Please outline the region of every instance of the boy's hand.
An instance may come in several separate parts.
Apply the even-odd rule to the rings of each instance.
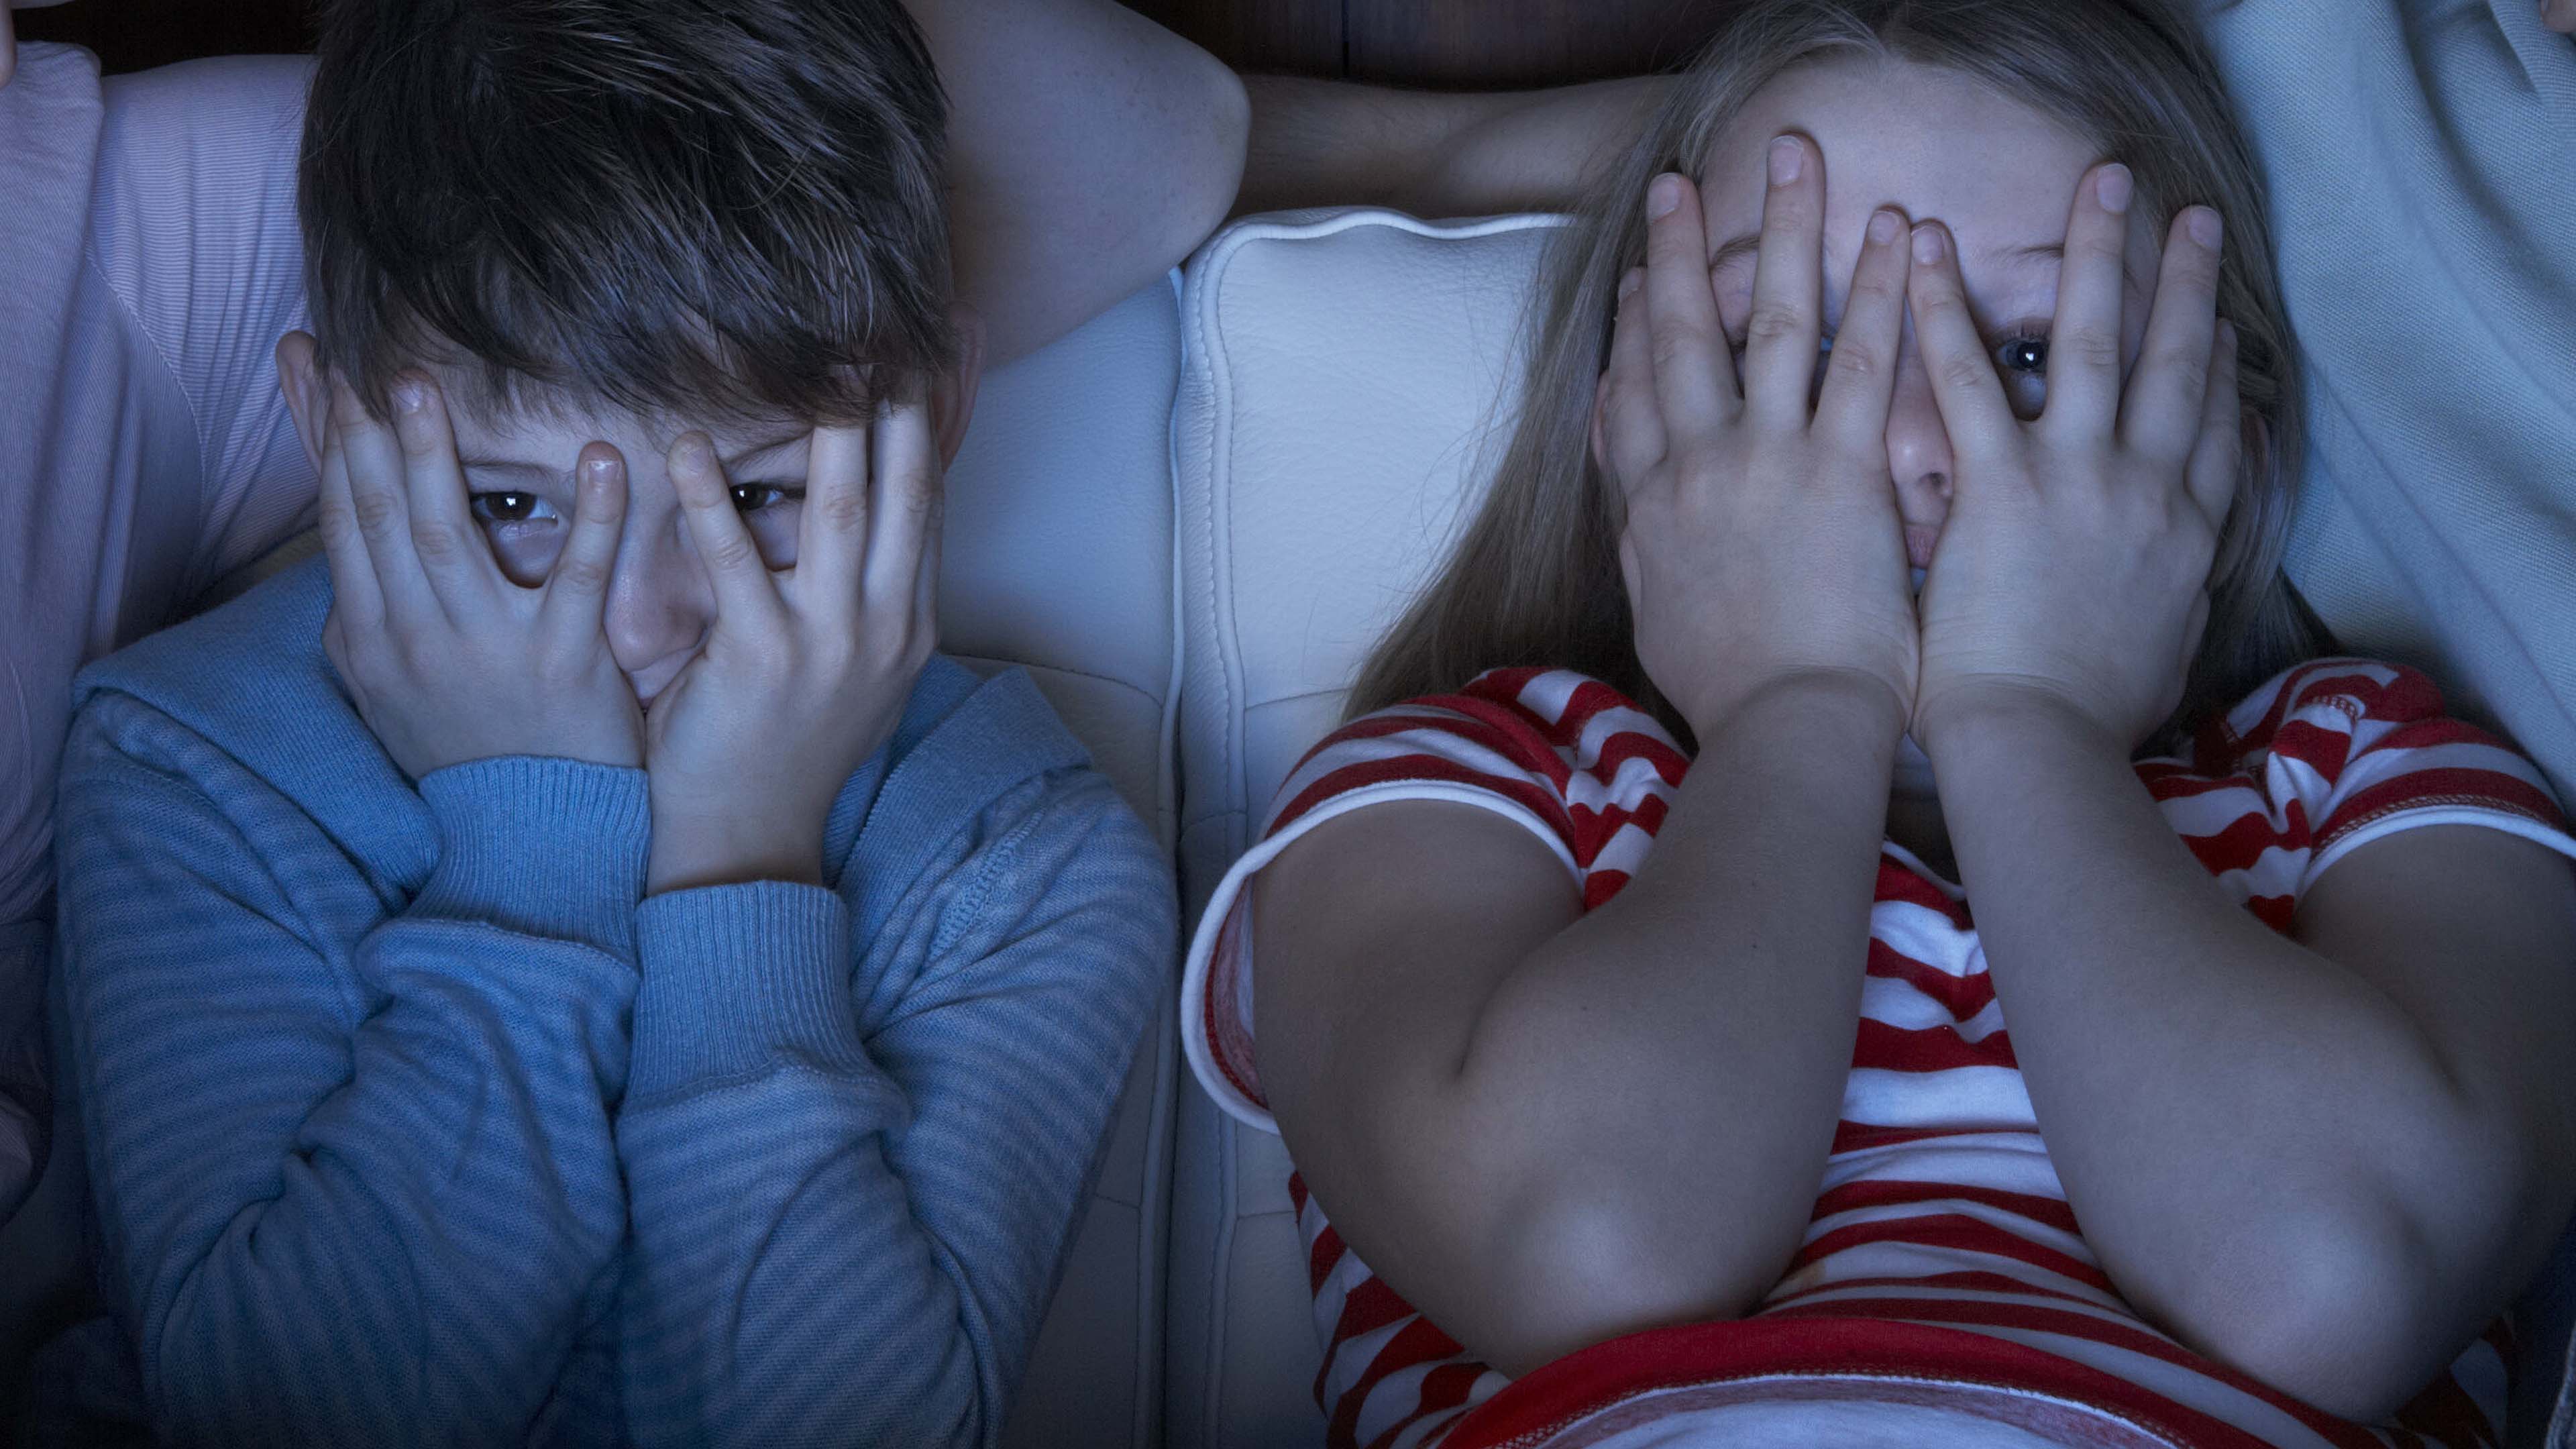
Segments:
[[[2194,206],[2174,220],[2140,360],[2124,388],[2121,374],[2129,180],[2125,167],[2098,167],[2079,184],[2065,247],[2042,416],[2026,424],[2012,413],[1965,301],[1953,243],[1939,226],[1920,227],[1910,292],[1921,347],[1956,460],[1955,496],[1922,593],[1924,662],[1914,733],[1937,760],[1942,733],[1990,707],[2064,710],[2129,751],[2177,706],[2207,618],[2210,569],[2235,492],[2241,443],[2233,332],[2215,317],[2220,257],[2217,214]]]
[[[1820,393],[1815,390],[1820,350],[1823,190],[1821,158],[1803,138],[1782,137],[1774,154],[1741,389],[1718,316],[1698,190],[1677,174],[1659,178],[1650,194],[1646,273],[1624,296],[1595,412],[1595,458],[1627,504],[1619,554],[1635,621],[1635,648],[1648,675],[1703,740],[1760,692],[1805,681],[1851,681],[1873,688],[1891,726],[1900,724],[1915,694],[1918,632],[1884,442],[1905,301],[1905,225],[1892,210],[1875,218],[1856,265],[1850,301]]]
[[[2563,34],[2576,35],[2576,0],[2542,0],[2542,18],[2546,27]]]
[[[647,893],[759,879],[821,884],[823,823],[844,782],[889,737],[934,646],[941,476],[927,405],[911,400],[881,403],[872,426],[815,430],[795,567],[773,576],[746,530],[706,434],[691,432],[674,443],[668,462],[694,544],[713,585],[718,612],[702,649],[651,704],[645,725],[654,824]]]
[[[343,379],[334,374],[322,458],[321,527],[335,590],[324,645],[366,722],[398,765],[415,780],[445,766],[496,756],[555,756],[628,767],[640,764],[640,721],[632,687],[612,657],[602,629],[603,600],[615,561],[626,500],[622,458],[606,443],[592,443],[580,455],[577,514],[561,556],[541,588],[522,588],[504,577],[473,519],[443,395],[432,379],[412,375],[397,382],[392,425],[370,415]]]

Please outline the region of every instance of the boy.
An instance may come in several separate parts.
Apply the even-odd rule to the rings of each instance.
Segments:
[[[51,912],[54,778],[77,667],[204,607],[210,592],[312,525],[318,482],[281,395],[272,355],[280,335],[306,324],[294,195],[297,140],[312,68],[306,56],[229,56],[102,78],[87,51],[38,41],[13,58],[8,8],[54,0],[0,2],[0,251],[8,270],[0,294],[0,390],[0,615],[12,623],[0,656],[0,1220],[10,1215],[43,1161],[51,1095],[41,1047],[42,994]],[[983,318],[989,362],[1016,358],[1159,278],[1222,216],[1243,157],[1243,87],[1215,59],[1112,0],[908,0],[951,98],[947,155],[955,292]],[[25,1321],[78,1187],[64,1171],[0,1247],[19,1272],[0,1276],[0,1363],[19,1364],[25,1349],[4,1325]],[[88,8],[113,25],[124,0],[97,0]]]
[[[177,1443],[991,1443],[1025,1359],[1131,1051],[1169,970],[1175,913],[1161,853],[1018,673],[983,681],[930,652],[939,470],[972,408],[977,328],[949,299],[939,88],[918,33],[894,0],[753,0],[714,9],[602,0],[556,6],[343,4],[327,15],[302,159],[302,208],[315,330],[279,344],[280,381],[322,482],[327,558],[86,673],[62,773],[57,1058],[80,1096],[110,1312],[49,1349],[47,1431],[69,1437],[118,1418]]]

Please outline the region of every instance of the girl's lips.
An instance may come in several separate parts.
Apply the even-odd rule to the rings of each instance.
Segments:
[[[1909,524],[1904,527],[1904,537],[1910,567],[1920,570],[1928,568],[1941,531],[1940,525]]]

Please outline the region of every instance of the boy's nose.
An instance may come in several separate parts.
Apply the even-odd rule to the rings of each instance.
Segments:
[[[635,539],[621,555],[606,601],[603,620],[611,655],[645,702],[660,692],[701,647],[714,615],[712,592],[694,555],[673,538],[639,546]]]

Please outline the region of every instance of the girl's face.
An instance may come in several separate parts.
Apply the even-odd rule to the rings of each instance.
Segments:
[[[2045,398],[2047,346],[2068,215],[2078,180],[2104,157],[2092,143],[1980,82],[1952,72],[1893,59],[1854,58],[1801,67],[1759,91],[1705,157],[1700,178],[1720,315],[1740,355],[1752,294],[1769,140],[1786,131],[1809,136],[1822,153],[1825,180],[1823,333],[1828,349],[1839,321],[1867,221],[1877,207],[1894,205],[1915,221],[1942,221],[1955,236],[1969,299],[2016,411],[2034,417]],[[1888,463],[1914,568],[1926,567],[1948,510],[1955,465],[1908,317],[1886,439]],[[2159,269],[2161,235],[2143,205],[2132,212],[2123,366],[2135,366]]]

